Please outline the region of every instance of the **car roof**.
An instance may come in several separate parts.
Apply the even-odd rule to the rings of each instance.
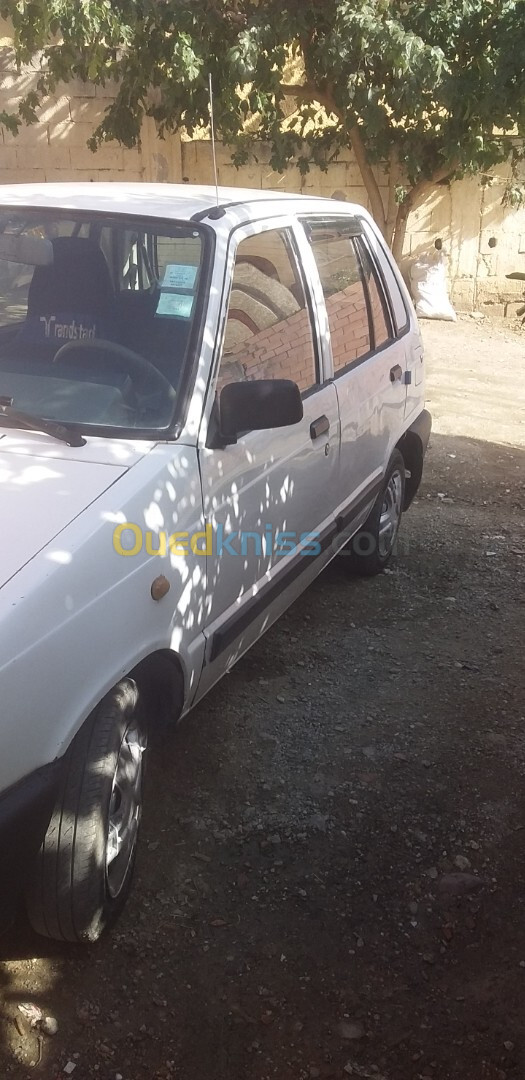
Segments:
[[[213,211],[217,204],[217,193],[215,186],[181,184],[102,182],[60,183],[0,185],[0,206],[97,212],[185,220],[190,220],[197,215],[207,216],[208,211]],[[275,209],[276,202],[296,205],[294,209],[325,208],[344,210],[345,214],[363,213],[363,207],[316,196],[307,196],[281,191],[227,187],[218,187],[219,206],[224,207],[227,215],[229,206],[236,208],[236,220],[240,207],[250,208],[253,217],[260,217],[266,210]]]

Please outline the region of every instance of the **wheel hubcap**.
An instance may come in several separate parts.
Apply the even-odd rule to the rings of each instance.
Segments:
[[[379,525],[379,538],[378,543],[380,556],[385,559],[393,549],[399,525],[402,509],[403,484],[400,472],[395,469],[390,478],[384,496]]]
[[[123,886],[134,852],[140,819],[142,795],[143,754],[146,747],[144,737],[135,720],[127,730],[121,745],[114,775],[109,814],[109,820],[106,850],[106,872],[108,891],[112,898],[117,897]]]

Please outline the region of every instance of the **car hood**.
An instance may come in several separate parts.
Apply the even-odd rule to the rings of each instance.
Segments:
[[[127,471],[128,464],[89,459],[98,455],[92,454],[82,459],[80,451],[73,452],[71,448],[58,446],[51,455],[47,448],[49,444],[34,438],[14,440],[0,437],[0,588],[48,544],[71,522]]]

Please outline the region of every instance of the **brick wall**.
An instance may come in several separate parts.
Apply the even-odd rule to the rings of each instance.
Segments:
[[[233,346],[224,355],[221,367],[218,387],[219,391],[227,382],[256,379],[290,379],[296,382],[301,391],[306,391],[315,383],[316,375],[311,325],[308,312],[303,309],[296,312],[288,318],[277,322],[272,326],[257,333],[248,339]]]
[[[227,382],[249,379],[290,379],[296,382],[302,391],[308,390],[315,380],[315,369],[310,318],[305,308],[288,317],[225,349],[218,384],[219,392]],[[328,298],[327,305],[335,370],[339,369],[368,352],[370,347],[368,317],[362,285],[357,281]]]
[[[375,346],[378,347],[388,340],[389,334],[383,304],[374,275],[371,275],[368,281],[368,285],[370,300],[372,319],[374,327]]]
[[[334,367],[336,371],[368,352],[370,348],[370,341],[368,316],[363,288],[361,281],[353,282],[341,291],[327,298],[326,303],[331,338]]]
[[[303,309],[268,329],[263,331],[242,347],[243,360],[250,378],[269,378],[290,379],[296,382],[302,391],[308,390],[315,381],[315,370],[311,328],[308,312]]]

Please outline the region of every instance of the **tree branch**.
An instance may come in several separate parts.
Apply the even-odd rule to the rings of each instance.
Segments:
[[[326,108],[329,113],[333,113],[344,123],[344,115],[338,108],[330,95],[322,91],[316,86],[312,84],[305,83],[303,84],[280,84],[280,92],[286,97],[293,97],[299,102],[316,102]]]
[[[457,162],[454,161],[448,164],[444,164],[434,172],[430,178],[423,178],[417,181],[409,193],[408,200],[410,203],[410,208],[413,208],[415,201],[419,202],[423,198],[434,190],[437,184],[448,179],[451,179],[453,174],[457,168]]]
[[[383,233],[386,225],[385,210],[383,201],[376,178],[369,162],[359,126],[355,124],[350,127],[348,132],[351,144],[370,202],[373,217]]]

